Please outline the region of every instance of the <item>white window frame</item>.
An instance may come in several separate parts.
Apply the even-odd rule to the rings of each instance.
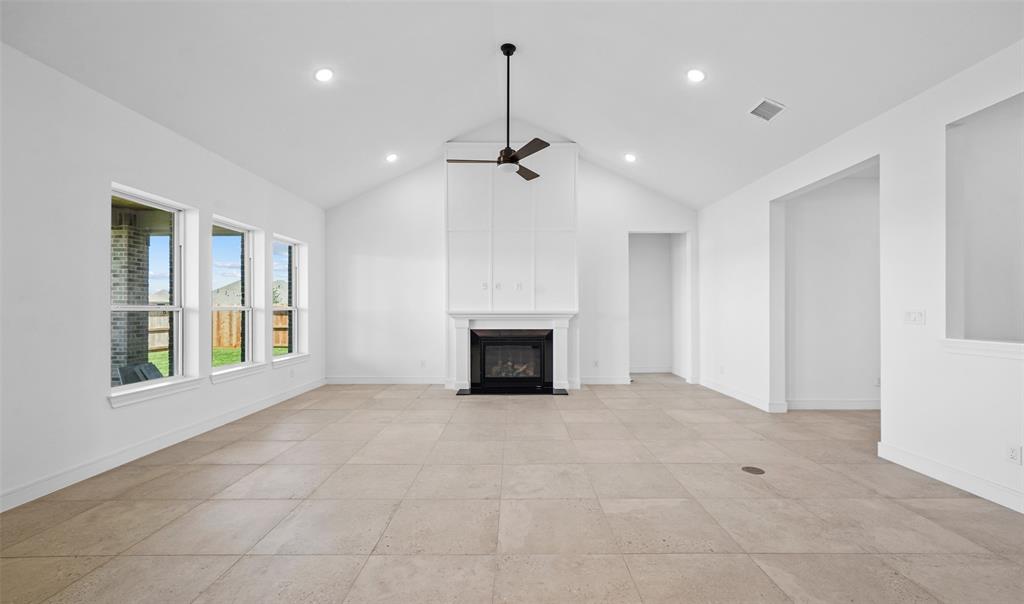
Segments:
[[[242,233],[245,262],[242,268],[242,278],[243,304],[239,305],[217,306],[213,300],[213,276],[211,271],[210,293],[211,309],[210,319],[212,328],[212,322],[214,315],[217,311],[243,311],[243,321],[244,343],[242,353],[244,360],[242,362],[219,366],[213,366],[212,352],[213,336],[212,330],[210,343],[211,359],[210,366],[214,373],[236,370],[254,365],[254,340],[253,317],[254,313],[253,268],[254,263],[253,242],[254,231],[251,227],[222,218],[216,217],[212,222],[210,232],[212,251],[213,233],[213,227],[219,227]],[[213,262],[211,253],[211,270]]]
[[[271,240],[271,258],[273,258],[273,249],[275,244],[280,243],[287,245],[291,248],[291,267],[292,280],[290,289],[291,301],[288,306],[279,306],[274,304],[272,298],[273,280],[273,267],[271,267],[271,278],[269,282],[271,290],[271,340],[270,344],[272,361],[276,363],[293,359],[303,355],[301,337],[301,315],[302,305],[300,300],[301,292],[301,268],[300,259],[302,243],[282,235],[274,234]],[[290,335],[292,342],[292,351],[287,354],[278,356],[274,355],[273,328],[273,319],[275,312],[289,311],[292,315]]]
[[[173,374],[162,378],[135,383],[111,386],[111,395],[123,394],[179,381],[184,377],[184,307],[182,302],[184,281],[184,244],[185,228],[184,223],[185,207],[165,199],[128,187],[114,183],[111,188],[111,197],[117,197],[159,210],[170,213],[172,217],[173,264],[171,268],[173,297],[167,305],[131,305],[110,303],[109,322],[115,312],[169,312],[173,318],[169,344],[173,350]],[[108,297],[113,283],[108,282]],[[108,355],[113,343],[108,344]]]

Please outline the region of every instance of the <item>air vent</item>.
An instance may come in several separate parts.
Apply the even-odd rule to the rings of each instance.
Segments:
[[[780,113],[785,107],[783,104],[766,98],[760,102],[750,113],[755,116],[766,121],[770,121]]]

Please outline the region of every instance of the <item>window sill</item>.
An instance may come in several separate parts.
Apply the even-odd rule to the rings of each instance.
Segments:
[[[201,385],[201,377],[180,377],[161,381],[153,384],[133,385],[119,388],[108,395],[108,402],[114,409],[166,396],[197,388]]]
[[[228,368],[211,373],[209,377],[211,383],[216,384],[241,378],[263,371],[267,365],[266,363],[252,363]]]
[[[945,338],[943,342],[943,348],[948,352],[954,354],[999,358],[1014,360],[1024,360],[1024,343],[959,339]]]
[[[276,358],[272,360],[272,366],[275,368],[291,365],[307,361],[310,357],[309,353],[294,353],[289,355]]]

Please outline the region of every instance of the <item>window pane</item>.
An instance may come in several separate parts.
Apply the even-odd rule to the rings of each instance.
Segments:
[[[293,263],[294,246],[280,241],[273,241],[273,282],[272,286],[273,306],[286,307],[294,306],[294,284]]]
[[[244,233],[216,225],[212,229],[212,300],[213,306],[248,306],[247,294],[243,280],[245,261],[245,250]]]
[[[127,305],[167,305],[173,303],[174,266],[173,257],[174,246],[173,235],[174,213],[147,206],[112,196],[111,229],[111,303]]]
[[[111,315],[111,385],[116,386],[176,375],[174,364],[174,322],[178,313],[169,311],[113,311]]]
[[[295,351],[295,346],[294,311],[273,311],[273,356],[279,356],[286,355]]]
[[[217,367],[241,363],[246,361],[246,311],[213,311],[212,316],[212,366]]]

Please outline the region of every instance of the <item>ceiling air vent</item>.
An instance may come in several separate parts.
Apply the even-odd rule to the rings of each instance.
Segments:
[[[766,121],[770,121],[780,113],[785,107],[784,105],[773,100],[765,98],[753,109],[752,109],[750,113],[755,116]]]

